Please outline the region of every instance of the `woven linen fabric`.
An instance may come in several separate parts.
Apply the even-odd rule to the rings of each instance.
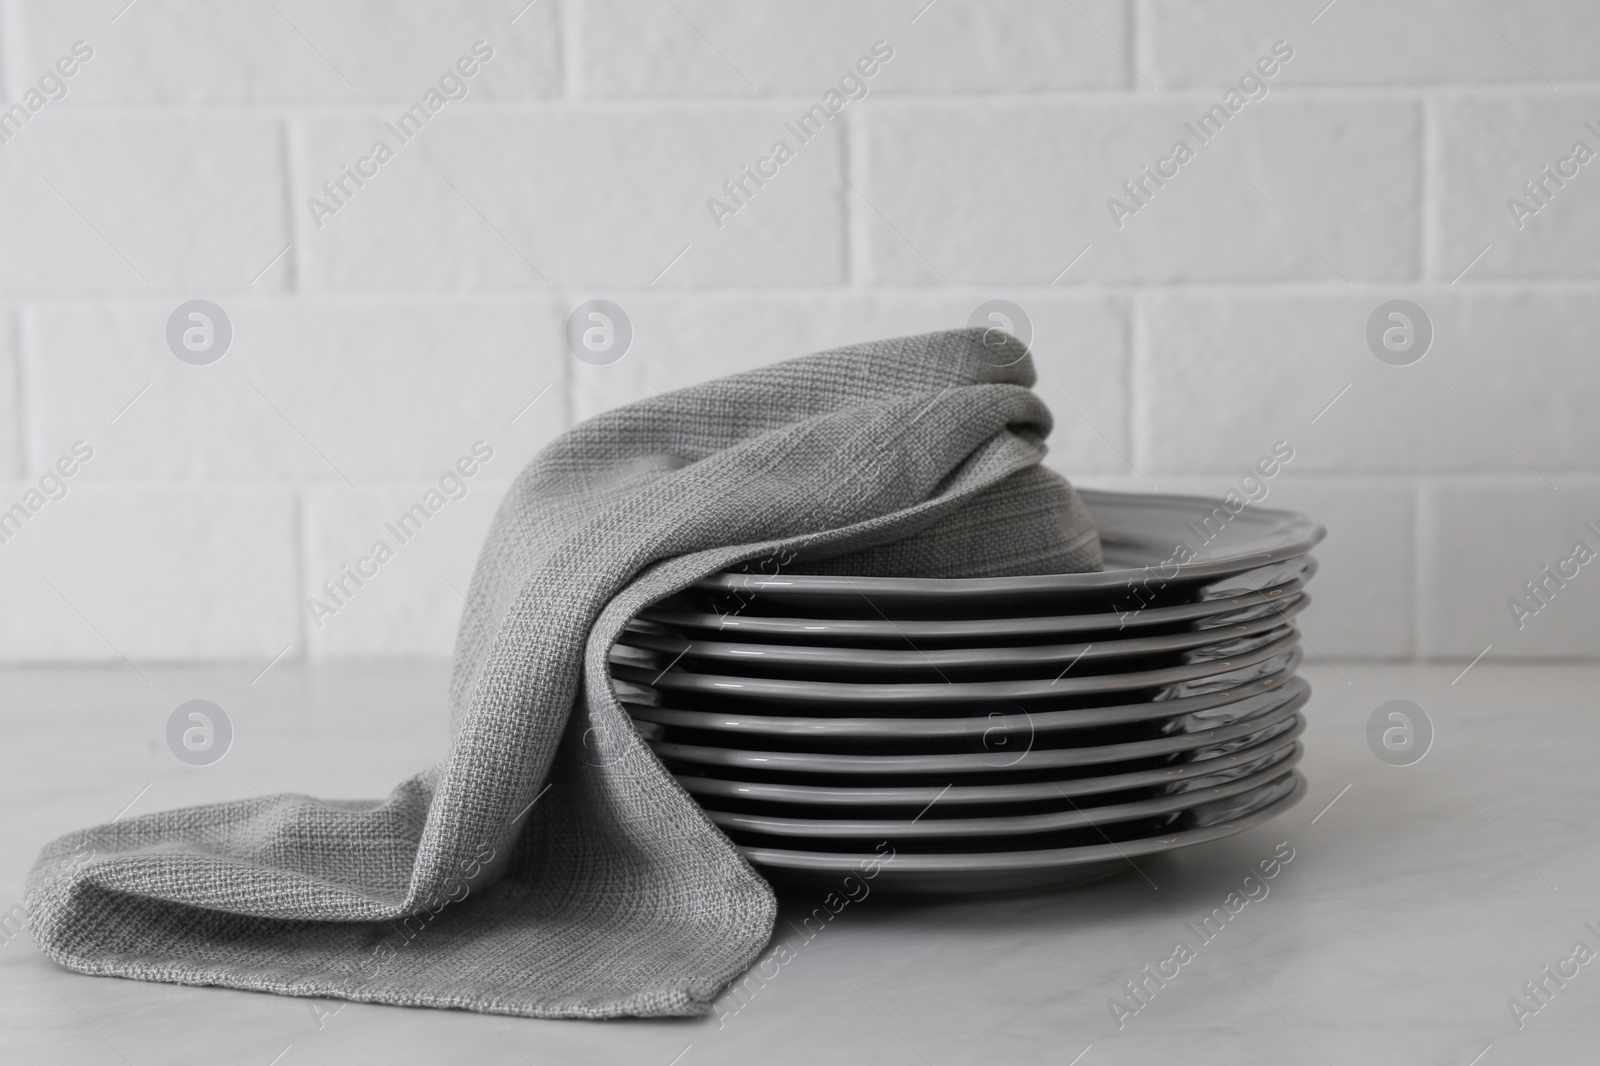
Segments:
[[[695,1015],[755,959],[772,934],[776,897],[635,733],[608,680],[608,653],[622,629],[641,609],[710,573],[754,561],[791,560],[797,568],[845,559],[855,571],[996,574],[1099,568],[1098,545],[1086,510],[1065,481],[1039,468],[1051,416],[1032,391],[1033,364],[1019,343],[965,330],[850,346],[681,390],[602,414],[556,439],[519,475],[499,509],[478,562],[459,629],[450,694],[452,738],[444,760],[377,801],[321,800],[293,793],[134,817],[60,838],[44,849],[28,880],[29,923],[44,952],[68,968],[90,974],[540,1017]]]

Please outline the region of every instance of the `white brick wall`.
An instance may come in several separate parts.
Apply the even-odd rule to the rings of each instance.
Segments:
[[[0,144],[0,502],[10,505],[79,439],[95,454],[0,553],[0,660],[129,663],[225,658],[250,673],[284,658],[448,653],[480,539],[509,478],[550,438],[576,420],[641,396],[847,341],[957,326],[985,299],[1013,299],[1031,315],[1043,397],[1058,415],[1051,463],[1086,485],[1214,492],[1282,437],[1298,452],[1273,494],[1330,526],[1306,636],[1332,658],[1593,657],[1600,648],[1600,571],[1585,567],[1519,625],[1506,604],[1600,524],[1600,165],[1574,161],[1577,140],[1600,153],[1600,8],[1583,0],[935,0],[535,0],[206,3],[199,0],[0,0],[0,101],[30,116]],[[331,616],[311,619],[304,605],[478,439],[496,456],[446,509]],[[720,226],[706,205],[832,88],[856,96]],[[598,296],[623,305],[637,334],[622,362],[594,368],[566,353],[562,326],[572,306]],[[1380,363],[1364,339],[1369,314],[1397,297],[1422,305],[1436,330],[1431,352],[1412,367]],[[234,327],[226,357],[205,367],[175,359],[164,336],[173,309],[195,297],[220,303]],[[1187,130],[1282,41],[1294,50],[1204,144]],[[1119,221],[1107,204],[1184,137],[1195,153]],[[396,151],[319,219],[306,206],[381,138]],[[433,89],[454,96],[403,144],[386,128]],[[440,81],[481,40],[494,51],[467,76]],[[81,39],[94,51],[59,82],[50,73]],[[894,56],[839,86],[880,40]]]

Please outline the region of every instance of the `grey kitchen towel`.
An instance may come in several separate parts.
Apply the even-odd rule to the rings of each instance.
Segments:
[[[1099,545],[1086,510],[1064,480],[1039,468],[1051,416],[1031,390],[1034,366],[1020,343],[968,329],[851,346],[743,373],[623,407],[579,425],[550,444],[518,477],[500,507],[481,553],[459,629],[450,694],[452,739],[443,761],[378,800],[320,800],[290,793],[134,817],[59,838],[44,849],[28,880],[29,922],[42,949],[65,967],[90,974],[540,1017],[697,1014],[758,955],[773,931],[775,896],[633,731],[608,679],[608,652],[626,623],[644,607],[721,568],[750,564],[863,573],[994,574],[1098,569]]]

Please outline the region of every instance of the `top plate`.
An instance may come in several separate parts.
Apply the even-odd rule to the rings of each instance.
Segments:
[[[702,593],[756,597],[777,606],[793,600],[871,600],[874,605],[915,607],[936,602],[1039,600],[1103,599],[1121,592],[1134,599],[1151,597],[1163,589],[1202,583],[1305,555],[1327,534],[1325,528],[1298,512],[1249,505],[1233,514],[1219,498],[1079,490],[1100,536],[1106,569],[1097,572],[978,578],[917,578],[794,574],[713,574],[693,586]]]

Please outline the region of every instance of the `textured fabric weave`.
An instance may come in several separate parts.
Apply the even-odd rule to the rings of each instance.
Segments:
[[[327,801],[289,794],[135,817],[61,838],[45,848],[28,881],[29,922],[43,950],[82,973],[542,1017],[697,1014],[758,955],[773,931],[775,896],[633,732],[608,680],[607,654],[624,625],[644,607],[714,571],[756,560],[856,573],[1001,574],[1099,568],[1098,544],[1085,509],[1065,481],[1038,468],[1051,417],[1031,391],[1033,366],[1020,346],[996,350],[972,329],[865,344],[771,366],[620,408],[574,428],[549,446],[517,479],[500,507],[476,567],[458,637],[451,689],[452,742],[443,761],[377,801]]]

